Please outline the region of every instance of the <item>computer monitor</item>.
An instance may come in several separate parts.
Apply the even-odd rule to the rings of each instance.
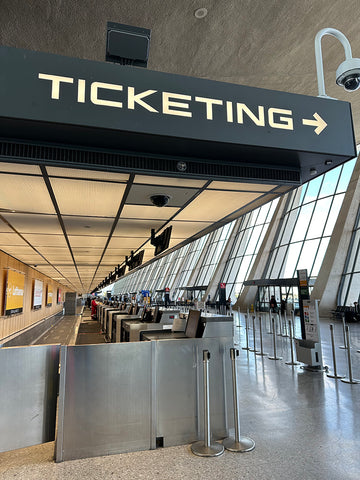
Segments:
[[[185,336],[188,338],[197,338],[200,336],[199,333],[199,322],[200,324],[201,311],[197,310],[189,310],[189,312],[185,330]]]

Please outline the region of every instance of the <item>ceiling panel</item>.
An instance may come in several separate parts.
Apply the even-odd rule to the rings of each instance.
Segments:
[[[89,263],[87,262],[94,263],[98,263],[100,259],[100,255],[95,255],[87,254],[83,255],[76,254],[74,257],[77,264],[80,263]]]
[[[33,233],[56,234],[62,234],[62,230],[59,223],[57,215],[39,215],[31,214],[11,213],[8,214],[3,214],[4,218],[21,234],[26,233]]]
[[[154,219],[167,220],[177,213],[179,210],[179,208],[167,207],[163,207],[161,208],[154,206],[127,205],[124,206],[121,214],[121,218],[150,219]]]
[[[263,192],[267,192],[275,188],[277,185],[262,184],[234,182],[228,182],[214,181],[209,185],[208,189],[221,189],[225,190],[246,191]]]
[[[260,194],[254,193],[246,193],[222,191],[210,191],[206,190],[199,195],[190,205],[177,215],[176,220],[206,220],[212,222],[220,219],[240,208],[259,197]]]
[[[133,185],[127,198],[127,204],[142,205],[152,205],[150,198],[153,195],[157,195],[161,194],[170,196],[168,204],[169,207],[181,207],[199,190],[195,188],[176,188],[169,186],[159,186],[137,185]]]
[[[20,175],[1,174],[0,177],[1,184],[0,195],[0,208],[4,208],[17,211],[32,212],[56,214],[44,181],[41,177],[36,177]]]
[[[195,180],[186,178],[164,177],[145,175],[136,175],[134,181],[136,183],[154,185],[175,186],[200,188],[204,186],[207,180]]]
[[[63,216],[65,227],[67,234],[73,236],[79,235],[96,236],[108,236],[112,227],[114,220],[113,218],[99,218],[79,216],[71,217],[73,216]],[[83,245],[86,244],[86,239],[84,239]]]
[[[14,233],[13,229],[8,226],[4,221],[0,219],[0,234],[3,233]],[[0,212],[1,215],[3,213],[1,212]]]
[[[53,176],[75,178],[79,178],[88,180],[92,179],[97,180],[111,181],[124,182],[128,181],[129,175],[122,173],[117,173],[102,171],[97,171],[68,168],[50,167],[46,167],[49,176]]]
[[[70,244],[72,248],[76,247],[80,247],[93,248],[93,247],[98,248],[102,247],[102,250],[105,246],[106,242],[108,238],[108,236],[101,236],[81,235],[68,235],[68,237]]]
[[[132,238],[134,237],[128,237],[112,236],[108,246],[108,250],[119,249],[123,249],[121,248],[133,250],[136,249],[149,238],[150,234],[148,236],[140,237]]]
[[[125,184],[103,182],[87,181],[67,179],[51,178],[51,183],[60,211],[62,215],[69,215],[100,216],[115,217],[125,190]]]
[[[1,233],[0,236],[0,249],[4,246],[27,245],[26,243],[18,234],[14,233]]]
[[[117,226],[114,232],[114,236],[120,236],[145,237],[149,238],[151,233],[151,228],[157,229],[164,225],[162,221],[142,219],[144,220],[134,220],[122,219],[120,218],[118,222]]]
[[[5,172],[23,174],[30,174],[37,175],[41,176],[41,171],[39,166],[35,165],[12,163],[0,162],[0,172]]]
[[[36,247],[41,246],[60,246],[65,247],[67,246],[66,241],[63,235],[53,235],[47,234],[49,235],[39,234],[23,234],[24,238],[31,244]]]
[[[197,233],[210,226],[211,224],[210,222],[206,223],[202,222],[189,222],[177,221],[173,221],[169,224],[173,226],[171,237],[173,240],[177,239],[179,240],[178,244],[181,240],[188,238]]]

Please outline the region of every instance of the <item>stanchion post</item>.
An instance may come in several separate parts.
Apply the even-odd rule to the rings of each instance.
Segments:
[[[345,314],[342,314],[342,322],[343,332],[344,344],[343,346],[339,346],[340,349],[347,349],[348,347],[346,337],[346,327],[345,318]]]
[[[284,313],[284,325],[283,332],[282,336],[285,337],[289,337],[288,333],[287,332],[287,325],[288,327],[287,317],[286,310]]]
[[[256,349],[256,336],[255,319],[255,315],[252,316],[253,332],[253,348],[248,350],[255,353],[259,351],[257,350]]]
[[[294,339],[296,335],[295,324],[295,310],[291,310],[292,322],[292,328]]]
[[[299,365],[299,362],[298,362],[294,360],[293,341],[293,335],[292,330],[291,321],[290,319],[288,323],[289,327],[289,336],[290,340],[291,356],[291,361],[287,362],[284,362],[288,365]]]
[[[262,317],[263,316],[259,315],[259,325],[260,343],[260,352],[257,352],[256,355],[264,356],[269,354],[268,353],[264,353],[263,348],[262,328]]]
[[[278,312],[277,314],[278,322],[277,320],[278,327],[278,331],[277,336],[282,336],[282,317],[280,312]]]
[[[276,339],[275,326],[275,322],[274,318],[272,318],[273,336],[273,343],[274,353],[272,357],[269,356],[268,358],[272,360],[280,360],[283,358],[277,356],[276,347]]]
[[[242,327],[241,326],[241,316],[240,307],[238,307],[238,328]]]
[[[336,358],[335,351],[334,332],[334,325],[332,324],[330,324],[330,332],[331,338],[332,352],[333,360],[334,374],[329,374],[328,372],[327,376],[330,378],[334,378],[336,379],[340,378],[344,378],[344,375],[338,375],[337,373]]]
[[[248,332],[248,315],[246,314],[244,315],[245,319],[245,329],[246,343],[246,347],[241,348],[244,350],[249,350]]]
[[[238,452],[247,452],[253,450],[255,447],[255,442],[251,438],[247,437],[240,436],[240,424],[239,409],[238,390],[237,385],[236,362],[236,358],[239,354],[239,350],[234,349],[236,348],[230,348],[230,356],[232,364],[232,371],[233,393],[234,414],[235,432],[235,438],[229,437],[225,438],[223,442],[224,447],[229,451]]]
[[[267,332],[268,334],[272,334],[273,333],[272,330],[271,317],[271,313],[269,308],[268,316],[269,322],[269,330]]]
[[[224,451],[224,446],[217,442],[211,443],[210,418],[209,386],[209,364],[210,354],[208,350],[203,350],[203,360],[204,382],[204,441],[200,441],[196,442],[191,445],[191,450],[195,455],[208,457],[212,457],[221,455]]]
[[[360,380],[354,379],[352,375],[351,355],[350,340],[350,336],[349,327],[347,324],[345,328],[346,336],[346,342],[348,358],[348,369],[349,377],[347,378],[342,378],[341,381],[345,383],[354,384],[359,384]]]

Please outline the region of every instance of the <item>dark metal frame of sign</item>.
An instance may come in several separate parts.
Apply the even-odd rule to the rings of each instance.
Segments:
[[[208,178],[253,180],[295,185],[308,181],[312,172],[320,174],[356,156],[356,152],[350,104],[345,102],[200,79],[101,62],[96,62],[0,46],[0,160],[24,162],[118,171],[146,171],[170,175]]]

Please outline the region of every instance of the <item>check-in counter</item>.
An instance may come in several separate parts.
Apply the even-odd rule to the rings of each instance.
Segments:
[[[104,306],[104,307],[101,312],[101,317],[100,321],[102,330],[105,334],[106,335],[108,335],[107,327],[108,313],[114,311],[120,311],[119,309],[114,307]]]
[[[121,342],[123,341],[122,337],[123,333],[123,324],[125,321],[130,322],[140,322],[142,318],[138,315],[124,315],[116,313],[113,315],[112,328],[112,332],[111,341],[114,342]]]
[[[233,317],[224,315],[210,314],[205,313],[201,315],[201,320],[204,326],[204,330],[202,338],[227,337],[233,338],[234,334],[234,326]]]
[[[122,331],[120,336],[121,340],[127,342],[140,341],[140,336],[142,331],[155,330],[171,329],[174,321],[179,316],[180,310],[160,309],[161,313],[161,317],[159,323],[147,322],[143,322],[140,320],[126,320],[124,319],[121,325]]]
[[[197,338],[215,338],[226,337],[233,338],[233,317],[229,316],[212,314],[202,314],[200,318],[200,323]],[[164,340],[181,339],[192,338],[186,335],[186,330],[182,332],[173,328],[170,332],[168,328],[161,329],[157,327],[156,332],[146,332],[144,331],[140,332],[140,340]],[[184,319],[180,319],[180,321],[184,321]]]

